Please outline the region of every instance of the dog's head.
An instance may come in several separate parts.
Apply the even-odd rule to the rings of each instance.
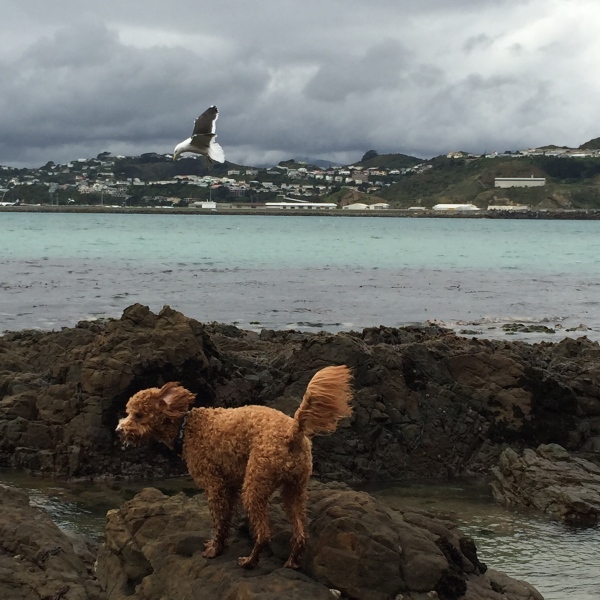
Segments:
[[[119,420],[116,431],[123,446],[137,446],[151,440],[159,440],[171,446],[180,421],[187,411],[195,396],[176,382],[166,383],[162,388],[149,388],[138,392],[128,400],[126,407],[127,416]]]

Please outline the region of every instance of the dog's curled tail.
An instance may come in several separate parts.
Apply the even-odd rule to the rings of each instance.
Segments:
[[[323,368],[315,374],[309,383],[301,403],[294,416],[294,426],[292,432],[293,439],[302,435],[311,436],[315,434],[333,432],[337,427],[339,420],[352,414],[350,403],[353,393],[351,382],[353,376],[350,367],[343,365]]]

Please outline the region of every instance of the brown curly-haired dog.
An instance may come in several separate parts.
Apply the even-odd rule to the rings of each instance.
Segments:
[[[263,547],[270,542],[270,529],[267,509],[269,498],[280,486],[283,506],[292,524],[291,554],[284,566],[298,569],[298,560],[306,541],[304,526],[308,481],[312,471],[312,458],[310,437],[314,434],[334,431],[340,419],[351,414],[352,372],[347,366],[331,366],[318,371],[309,383],[301,403],[293,418],[275,409],[253,405],[236,408],[188,408],[196,397],[177,383],[167,383],[163,387],[143,390],[131,397],[126,406],[127,416],[119,421],[117,431],[124,443],[140,444],[151,439],[161,441],[173,450],[182,441],[181,453],[195,482],[205,490],[215,529],[213,538],[207,542],[203,557],[212,558],[222,554],[227,539],[236,502],[239,496],[249,518],[255,542],[249,557],[239,557],[239,564],[244,567],[255,566]]]

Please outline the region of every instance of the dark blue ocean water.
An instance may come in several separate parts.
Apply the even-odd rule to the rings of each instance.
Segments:
[[[380,325],[396,326],[435,320],[490,337],[506,336],[500,325],[513,322],[542,323],[559,329],[552,339],[565,335],[584,335],[600,339],[599,287],[600,259],[600,221],[573,221],[271,216],[0,213],[0,331],[28,328],[50,329],[74,325],[78,320],[119,315],[128,306],[138,301],[157,311],[167,304],[198,320],[235,323],[244,328],[288,328],[337,331]],[[515,337],[539,340],[543,334],[522,334]],[[565,333],[566,329],[581,326],[580,331]]]

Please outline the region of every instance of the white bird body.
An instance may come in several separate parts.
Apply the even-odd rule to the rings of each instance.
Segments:
[[[205,149],[193,145],[194,137],[190,137],[176,145],[174,152],[174,157],[175,159],[184,152],[189,152],[206,155],[210,160],[223,163],[225,159],[223,149],[214,139],[214,137],[208,142]]]
[[[206,156],[209,162],[215,161],[222,163],[225,161],[224,152],[221,146],[215,141],[216,135],[216,121],[218,117],[218,110],[216,106],[211,106],[195,120],[192,136],[176,145],[173,155],[174,160],[184,152],[198,153]]]

